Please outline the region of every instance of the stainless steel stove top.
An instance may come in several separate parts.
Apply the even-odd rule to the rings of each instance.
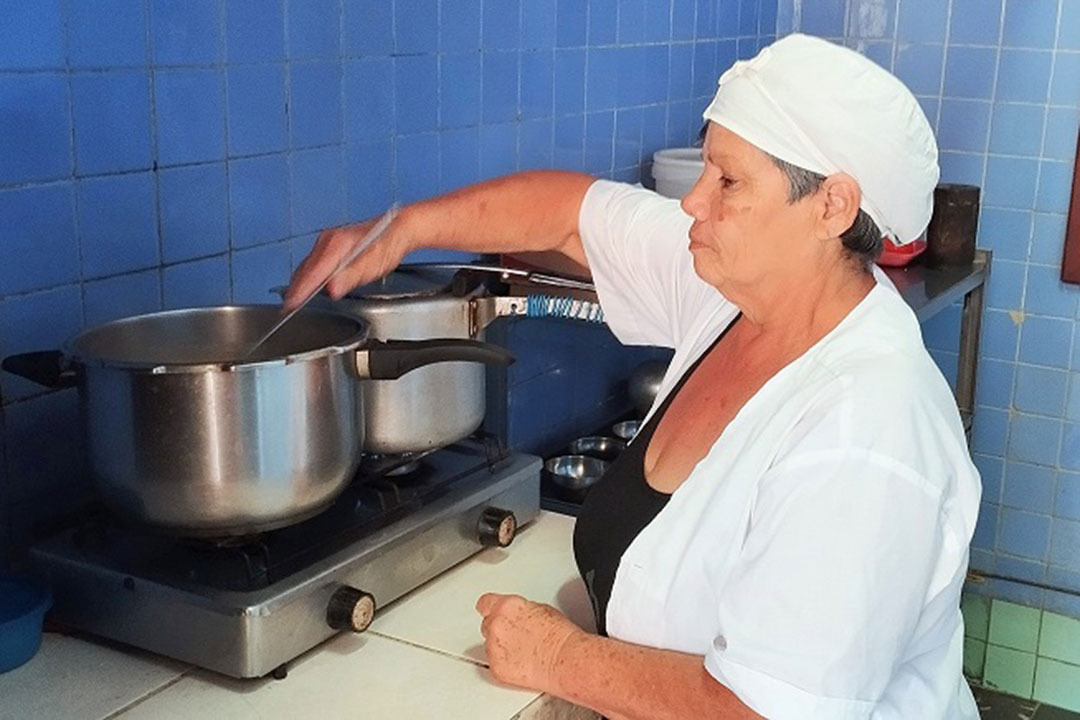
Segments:
[[[250,538],[220,542],[180,539],[117,526],[105,518],[90,518],[30,550],[33,568],[52,585],[55,598],[53,616],[59,623],[237,677],[284,676],[284,664],[341,630],[363,631],[378,609],[487,546],[510,541],[516,526],[533,520],[539,512],[540,458],[517,454],[500,457],[483,443],[468,440],[423,457],[414,472],[394,478],[358,478],[327,511],[301,523]]]

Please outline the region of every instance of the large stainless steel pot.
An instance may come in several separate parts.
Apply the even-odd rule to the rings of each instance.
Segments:
[[[510,356],[499,348],[468,340],[439,340],[422,343],[372,341],[366,321],[344,313],[308,307],[289,322],[250,358],[244,356],[253,343],[279,316],[273,305],[169,311],[115,321],[75,336],[61,352],[31,353],[5,358],[3,368],[50,387],[78,386],[91,466],[102,499],[117,512],[131,519],[188,535],[240,535],[290,524],[320,511],[344,488],[356,470],[364,440],[364,383],[357,379],[399,377],[419,366],[447,361],[479,366],[481,362],[510,363]],[[427,405],[426,412],[436,414],[438,406]]]

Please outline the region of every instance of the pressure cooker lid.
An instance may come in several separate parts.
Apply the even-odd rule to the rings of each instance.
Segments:
[[[429,297],[451,292],[455,270],[428,268],[419,268],[411,269],[404,264],[382,279],[355,289],[348,293],[347,297],[353,299],[390,300]]]

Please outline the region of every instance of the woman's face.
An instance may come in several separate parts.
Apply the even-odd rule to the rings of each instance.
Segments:
[[[683,210],[695,219],[689,234],[695,269],[700,277],[732,299],[744,288],[759,286],[764,278],[776,279],[814,259],[811,255],[824,249],[824,243],[814,242],[813,195],[793,203],[788,202],[789,184],[785,175],[765,153],[722,126],[710,122],[703,149],[704,172],[682,203]]]

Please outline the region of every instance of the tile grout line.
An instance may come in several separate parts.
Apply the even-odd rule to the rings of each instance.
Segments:
[[[997,93],[1001,55],[1000,45],[1004,31],[1004,22],[1007,5],[1004,1],[1000,3],[998,30],[998,45],[995,51],[993,83],[989,100],[990,110],[982,155],[982,171],[980,179],[980,187],[985,189],[990,163],[989,147],[993,124],[993,108]],[[1010,400],[1007,412],[1008,421],[1005,436],[1003,453],[1007,457],[1013,429],[1012,422],[1014,413],[1013,402],[1016,390],[1016,374],[1014,371],[1009,395]],[[1004,507],[999,501],[996,511],[995,535],[992,552],[996,555],[1002,539]],[[952,12],[955,0],[950,0],[950,5],[947,24],[945,58],[948,53],[948,40],[951,33]],[[1020,338],[1022,331],[1022,326],[1018,331],[1012,361],[1015,366],[1019,359]],[[1001,487],[1001,498],[1004,498],[1004,491],[1007,480],[1007,469],[1003,468]],[[944,101],[944,88],[947,64],[943,58],[942,91]],[[939,105],[939,128],[943,100]],[[1023,291],[1021,291],[1021,308],[1022,304]]]
[[[432,652],[445,657],[471,665],[485,668],[489,668],[489,664],[479,660],[474,659],[445,650],[427,645],[423,644],[419,642],[377,631],[369,628],[366,632],[389,641],[396,642],[412,647],[426,651]]]
[[[154,219],[157,247],[158,269],[158,303],[159,309],[164,307],[164,272],[163,265],[165,261],[160,180],[159,151],[160,141],[157,118],[157,75],[159,69],[155,62],[155,49],[153,27],[154,18],[153,7],[154,0],[146,0],[143,7],[146,14],[146,47],[149,101],[149,125],[151,145],[151,165]]]
[[[194,668],[194,666],[189,666],[174,678],[131,701],[101,718],[101,720],[113,720],[124,714],[154,697],[162,693],[183,680],[191,676],[189,674]]]
[[[285,195],[290,264],[291,264],[293,239],[299,235],[295,226],[295,211],[293,199],[296,190],[295,173],[295,156],[292,138],[293,134],[292,76],[291,71],[295,59],[290,45],[291,35],[290,10],[292,0],[281,0],[280,5],[282,9],[282,34],[284,65],[283,69],[284,121],[284,147],[282,151],[286,166],[286,191]],[[236,278],[235,267],[237,250],[244,250],[234,247],[234,239],[230,234],[229,243],[229,277],[230,299],[236,303]]]
[[[71,152],[70,164],[71,172],[70,180],[66,179],[62,182],[69,183],[68,195],[72,214],[72,228],[77,262],[76,281],[78,285],[78,309],[80,330],[87,326],[86,308],[84,265],[85,261],[80,216],[80,207],[77,176],[78,167],[77,154],[77,132],[75,120],[73,82],[70,59],[71,51],[70,25],[71,15],[71,8],[69,0],[64,0],[62,5],[63,21],[63,37],[67,96],[69,119],[71,126],[70,132]]]
[[[223,60],[224,67],[219,71],[221,100],[222,104],[222,125],[224,153],[225,157],[222,163],[225,182],[225,233],[226,247],[230,254],[227,264],[229,280],[230,299],[233,295],[232,262],[231,250],[234,246],[231,183],[231,164],[229,158],[231,149],[230,116],[229,108],[230,88],[228,73],[229,50],[228,39],[228,29],[229,23],[227,7],[228,0],[219,0],[218,11],[220,32],[219,37],[219,53]],[[165,309],[165,261],[163,253],[162,257],[161,280],[162,308]]]

